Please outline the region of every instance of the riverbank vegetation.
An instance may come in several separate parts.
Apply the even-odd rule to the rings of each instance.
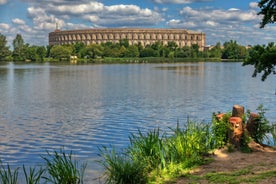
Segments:
[[[240,147],[237,147],[229,142],[229,130],[232,130],[230,123],[231,113],[224,113],[222,117],[220,113],[214,113],[211,124],[205,122],[199,123],[188,119],[186,123],[182,124],[178,122],[175,128],[170,128],[167,132],[158,128],[153,130],[145,131],[139,130],[129,136],[129,147],[122,149],[115,148],[111,145],[108,147],[99,147],[99,154],[100,158],[99,163],[103,167],[104,171],[102,181],[109,183],[138,183],[164,183],[173,180],[178,177],[191,179],[190,172],[193,169],[201,165],[212,162],[211,154],[217,149],[225,148],[230,152],[236,149],[243,152],[249,153],[252,151],[248,145],[253,142],[257,144],[267,143],[276,146],[276,130],[275,125],[269,123],[265,116],[265,109],[260,105],[254,120],[255,129],[249,133],[245,131],[241,139]],[[84,179],[86,164],[74,159],[72,152],[67,152],[63,149],[48,152],[41,156],[43,162],[38,167],[31,167],[13,168],[8,164],[0,163],[0,183],[7,184],[5,183],[13,184],[22,183],[22,178],[29,184],[40,183],[70,183],[74,184],[81,183],[85,183]],[[214,177],[221,182],[228,182],[229,177],[238,176],[234,173],[225,178],[221,175],[212,174],[210,177]],[[252,113],[249,111],[242,117],[243,121],[243,127],[247,127],[249,121]],[[24,174],[19,183],[19,173],[23,171]],[[205,179],[199,177],[198,180]]]

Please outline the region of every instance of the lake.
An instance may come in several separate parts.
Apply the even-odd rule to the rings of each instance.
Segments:
[[[170,127],[175,128],[177,123],[184,124],[188,118],[197,121],[211,122],[212,112],[230,112],[234,104],[240,104],[254,112],[259,105],[263,104],[267,110],[265,115],[270,122],[276,123],[276,77],[271,74],[265,82],[260,81],[260,77],[252,78],[253,66],[242,67],[241,63],[221,62],[196,62],[194,63],[160,64],[123,64],[101,65],[56,65],[47,63],[43,64],[19,64],[7,63],[0,65],[0,157],[4,163],[8,163],[13,166],[29,165],[33,166],[42,162],[41,155],[45,154],[46,150],[59,149],[72,150],[77,159],[88,163],[86,174],[87,180],[92,181],[100,175],[101,169],[97,162],[98,158],[98,146],[108,146],[112,145],[119,149],[127,147],[129,135],[139,129],[143,131],[151,130],[158,127],[168,132]]]

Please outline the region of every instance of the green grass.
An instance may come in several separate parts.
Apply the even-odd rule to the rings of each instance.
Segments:
[[[111,150],[106,148],[107,147],[101,147],[100,150],[103,160],[99,162],[103,165],[103,166],[105,170],[104,174],[105,182],[109,184],[117,183],[126,184],[142,184],[147,183],[148,179],[148,173],[147,173],[145,168],[146,168],[144,164],[138,160],[134,160],[132,159],[127,155],[123,153],[117,153],[113,147]]]
[[[17,184],[18,182],[18,172],[19,168],[17,168],[13,170],[11,168],[9,164],[8,164],[5,166],[1,161],[0,159],[0,183],[3,184]]]
[[[59,152],[55,150],[52,152],[47,151],[47,156],[42,156],[46,163],[46,169],[47,175],[43,177],[47,181],[51,183],[58,184],[76,184],[83,183],[83,179],[84,173],[86,166],[86,164],[83,164],[79,165],[78,161],[74,160],[72,156],[72,152],[66,154],[65,150],[61,149],[60,150]]]
[[[27,169],[23,164],[23,170],[25,178],[26,184],[39,184],[41,182],[43,174],[44,174],[45,170],[46,169],[41,168],[37,169],[36,167],[29,167],[29,170],[27,170]]]

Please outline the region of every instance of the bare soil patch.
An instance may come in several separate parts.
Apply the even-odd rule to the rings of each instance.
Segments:
[[[171,183],[183,184],[192,183],[203,183],[201,184],[210,183],[258,183],[267,184],[276,183],[276,150],[271,147],[261,145],[251,142],[248,146],[254,151],[251,153],[243,153],[239,151],[229,152],[225,149],[216,150],[211,158],[214,160],[208,164],[199,167],[190,172],[191,175],[179,178],[174,182],[168,182]],[[221,174],[221,179],[214,178],[218,175],[215,174]]]

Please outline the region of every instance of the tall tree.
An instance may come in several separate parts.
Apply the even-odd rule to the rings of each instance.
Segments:
[[[16,60],[17,62],[17,60],[21,61],[24,60],[24,55],[23,51],[24,47],[24,41],[22,36],[20,35],[22,34],[17,34],[14,40],[13,41],[13,48],[14,48],[12,56],[13,56],[14,60]]]
[[[7,42],[6,37],[0,33],[0,61],[4,60],[6,57],[10,55],[9,47],[5,45],[7,44]]]
[[[260,0],[258,4],[258,5],[261,9],[261,10],[258,14],[263,16],[262,20],[260,24],[260,28],[264,28],[266,24],[275,23],[276,19],[276,1],[274,0]]]

